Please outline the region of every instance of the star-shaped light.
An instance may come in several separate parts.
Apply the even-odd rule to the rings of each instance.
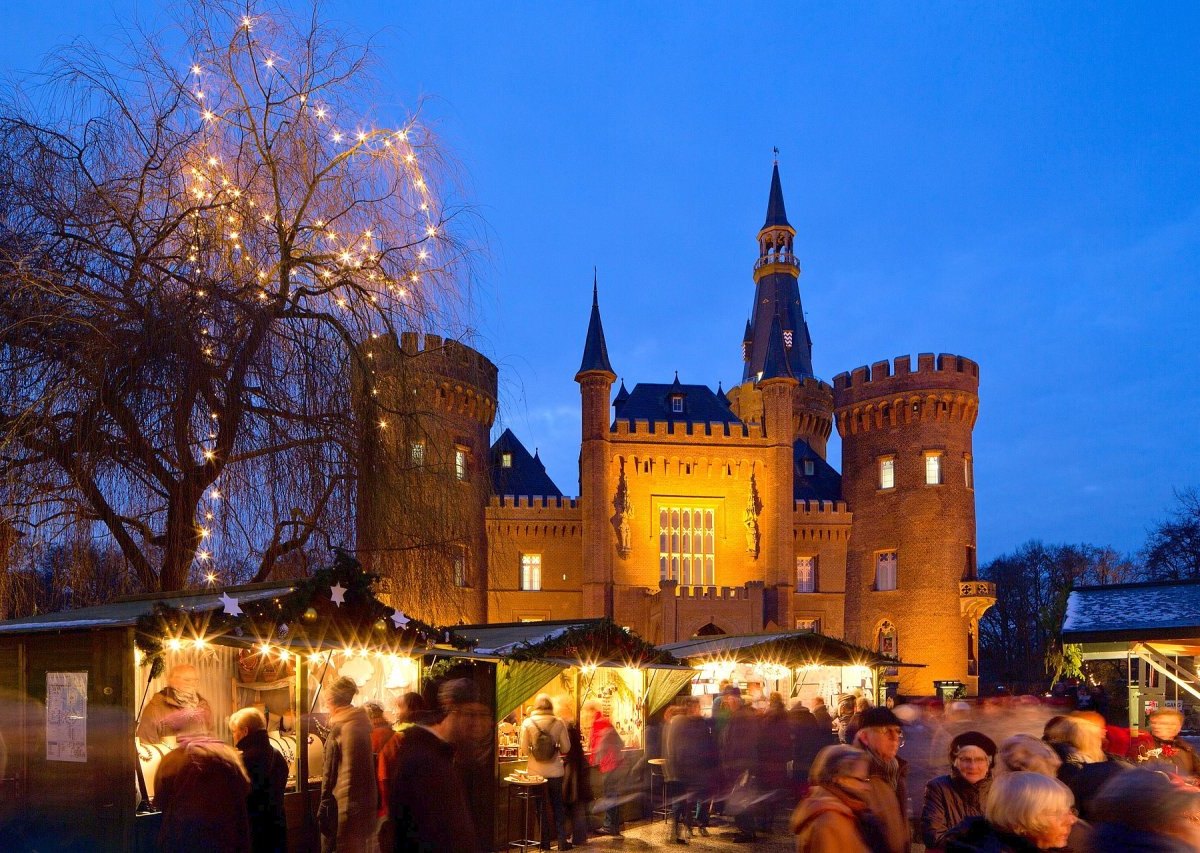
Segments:
[[[403,612],[396,610],[390,618],[397,629],[401,629],[407,626],[410,621]]]
[[[331,587],[331,600],[335,605],[340,606],[344,603],[344,595],[347,590],[339,583]]]
[[[242,615],[243,612],[240,607],[236,598],[232,597],[227,592],[222,594],[219,599],[222,603],[225,615],[233,616]]]

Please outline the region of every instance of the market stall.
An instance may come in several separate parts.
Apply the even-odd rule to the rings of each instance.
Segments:
[[[607,619],[457,626],[453,629],[458,640],[472,647],[468,652],[433,651],[427,654],[422,677],[430,678],[461,675],[483,669],[492,676],[496,726],[496,800],[492,849],[506,844],[509,822],[507,812],[509,780],[524,772],[526,763],[518,747],[519,732],[537,696],[544,693],[578,723],[586,750],[593,720],[589,700],[593,700],[611,721],[625,746],[622,764],[636,774],[642,765],[648,721],[689,684],[693,671],[678,664],[673,657]]]
[[[713,700],[725,683],[737,686],[745,699],[762,708],[772,692],[779,692],[786,699],[808,700],[819,695],[832,707],[836,707],[838,696],[848,693],[857,693],[881,702],[882,674],[904,664],[900,661],[842,641],[809,631],[737,635],[719,635],[698,637],[660,647],[688,664],[694,670],[691,692],[701,699],[703,713],[710,714]]]
[[[322,773],[324,688],[343,675],[353,678],[360,688],[355,704],[371,699],[383,702],[418,685],[420,655],[438,639],[437,631],[379,602],[372,593],[373,581],[349,555],[341,554],[333,566],[304,579],[191,592],[130,597],[103,606],[0,622],[0,733],[7,748],[9,782],[0,818],[25,823],[27,833],[86,838],[89,850],[152,850],[160,817],[154,808],[154,777],[159,762],[181,737],[201,730],[229,741],[228,716],[240,707],[257,706],[266,714],[271,742],[289,762],[287,809],[290,849],[316,850],[314,811]],[[186,679],[187,713],[168,718],[159,713]]]

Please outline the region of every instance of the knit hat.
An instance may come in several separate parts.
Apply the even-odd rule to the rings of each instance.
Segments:
[[[893,711],[885,706],[877,706],[862,712],[860,720],[860,730],[875,727],[902,726],[906,724]]]
[[[964,731],[952,739],[950,746],[950,758],[952,762],[959,750],[967,746],[974,746],[983,750],[990,760],[997,754],[997,746],[992,739],[977,731]]]

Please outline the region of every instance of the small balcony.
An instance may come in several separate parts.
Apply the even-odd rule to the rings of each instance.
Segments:
[[[963,617],[978,620],[989,608],[995,604],[996,596],[996,586],[993,582],[978,580],[959,581],[960,605]]]
[[[764,266],[772,264],[783,264],[793,266],[798,269],[800,265],[798,258],[793,254],[788,252],[777,252],[761,256],[755,263],[754,269],[757,270]]]

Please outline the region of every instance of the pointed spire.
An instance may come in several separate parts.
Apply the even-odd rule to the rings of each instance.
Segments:
[[[580,374],[591,371],[602,371],[612,375],[613,371],[609,359],[598,304],[598,276],[594,267],[593,301],[583,356],[579,372]]]
[[[729,399],[723,390],[722,382],[719,381],[716,395],[720,401],[729,406]]]
[[[783,338],[782,326],[777,315],[773,320],[762,371],[759,382],[770,379],[785,378],[795,378],[788,361]]]
[[[787,219],[777,159],[773,167],[771,184],[766,218],[763,229],[778,226],[791,227]]]
[[[614,406],[618,406],[626,402],[630,395],[625,386],[622,377],[619,390],[614,400]]]
[[[682,385],[679,380],[678,372],[677,369],[674,373],[674,380],[670,390],[673,393],[683,393]]]

